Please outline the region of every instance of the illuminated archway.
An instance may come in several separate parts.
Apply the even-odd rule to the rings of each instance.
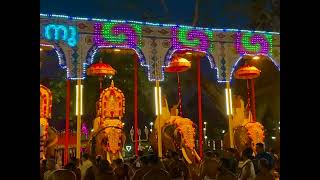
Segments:
[[[232,70],[230,72],[230,80],[228,81],[232,82],[233,78],[233,74],[238,64],[243,58],[243,57],[248,55],[253,56],[252,54],[243,54],[245,55],[241,55],[234,64],[233,63]],[[271,56],[264,54],[256,54],[256,56],[261,56],[270,61],[274,64],[278,71],[280,72],[280,64],[277,63]]]
[[[61,68],[66,70],[67,75],[67,79],[71,78],[70,77],[69,69],[68,68],[66,58],[64,52],[60,46],[59,47],[59,43],[52,43],[54,44],[46,43],[41,43],[40,41],[40,48],[43,47],[48,47],[54,50],[56,53],[58,57],[58,63]]]
[[[214,62],[214,58],[211,53],[198,50],[191,49],[187,48],[183,49],[176,49],[173,47],[171,47],[167,52],[165,56],[164,66],[163,64],[162,69],[162,77],[161,81],[165,80],[164,79],[164,68],[168,67],[168,66],[172,59],[172,56],[178,51],[186,51],[191,52],[204,53],[206,58],[207,58],[210,64],[210,68],[213,69],[215,69],[217,73],[217,79],[219,83],[224,81],[219,81],[219,70],[217,66],[215,60]]]
[[[150,67],[147,63],[145,59],[145,57],[142,51],[138,48],[132,48],[120,46],[101,46],[93,45],[88,51],[86,59],[84,63],[83,64],[83,69],[82,73],[83,75],[82,79],[85,79],[86,75],[86,71],[87,67],[91,65],[93,63],[95,55],[99,52],[99,49],[105,49],[103,48],[110,49],[120,49],[133,50],[136,54],[138,57],[139,62],[142,67],[147,67],[148,69],[148,77],[149,81],[153,81],[154,80],[150,79]]]

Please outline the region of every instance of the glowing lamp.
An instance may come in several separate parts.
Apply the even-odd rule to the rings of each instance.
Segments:
[[[259,56],[255,56],[251,59],[255,60],[259,60],[261,58]]]

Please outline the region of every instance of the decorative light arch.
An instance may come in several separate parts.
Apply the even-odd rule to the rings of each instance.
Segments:
[[[60,46],[59,47],[59,43],[55,43],[51,44],[47,43],[40,43],[40,48],[41,46],[46,47],[51,47],[56,52],[58,57],[59,65],[62,69],[66,69],[67,75],[67,79],[71,79],[69,69],[67,65],[66,58],[64,52]]]
[[[148,69],[148,77],[149,81],[153,81],[155,80],[151,79],[150,71],[150,67],[147,63],[145,59],[145,57],[143,53],[140,48],[136,47],[137,48],[131,48],[124,46],[101,46],[93,45],[88,51],[86,58],[86,60],[83,64],[83,72],[82,76],[84,76],[80,79],[85,79],[86,75],[86,67],[91,65],[93,63],[94,59],[95,56],[99,49],[106,48],[113,49],[117,48],[118,49],[130,49],[135,51],[135,52],[138,56],[139,61],[141,66],[143,67],[147,67]]]
[[[176,49],[172,46],[167,52],[165,57],[165,61],[163,66],[162,67],[162,77],[161,81],[165,80],[164,79],[164,68],[168,67],[168,66],[172,59],[173,54],[177,51],[187,51],[196,52],[205,53],[208,60],[210,64],[210,68],[213,69],[215,69],[217,72],[217,79],[219,83],[223,82],[225,81],[219,81],[219,71],[214,60],[214,58],[211,53],[205,51],[195,50],[190,48],[180,49]]]
[[[85,17],[75,17],[66,15],[56,14],[48,14],[40,13],[40,17],[51,18],[55,18],[66,19],[72,21],[77,21],[106,22],[125,23],[139,24],[140,25],[158,27],[169,27],[167,28],[173,27],[177,27],[175,26],[186,28],[192,28],[200,30],[210,30],[216,32],[240,32],[244,33],[248,32],[253,33],[265,33],[269,34],[280,35],[280,32],[276,32],[260,31],[250,30],[232,29],[228,28],[210,28],[189,26],[185,25],[171,24],[153,23],[149,22],[145,22],[128,20],[115,20],[99,18]]]
[[[279,72],[280,72],[280,64],[277,63],[272,57],[267,54],[255,54],[258,56],[263,56],[274,64]],[[230,79],[229,82],[232,82],[232,76],[235,69],[238,64],[243,57],[247,55],[251,55],[252,57],[252,54],[243,54],[243,56],[242,54],[234,64],[230,73],[230,77],[229,75]]]

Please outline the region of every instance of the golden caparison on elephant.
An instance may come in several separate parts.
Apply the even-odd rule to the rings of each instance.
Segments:
[[[52,101],[52,94],[49,88],[46,87],[40,84],[40,160],[43,160],[54,156],[54,152],[55,146],[58,140],[58,136],[57,135],[56,130],[49,126],[49,119],[51,119]]]
[[[159,128],[159,119],[160,121],[160,127],[162,136],[162,152],[164,153],[170,150],[170,151],[181,152],[184,158],[189,164],[193,164],[201,160],[198,154],[195,149],[195,125],[190,119],[179,116],[175,112],[174,107],[170,114],[166,98],[164,96],[162,99],[162,114],[156,118],[155,123],[155,129],[150,135],[149,141],[154,151],[158,153],[158,142],[157,135]]]
[[[121,120],[124,114],[125,110],[125,99],[124,95],[121,90],[115,87],[112,80],[110,87],[102,91],[96,108],[97,112],[97,116],[94,120],[94,128],[92,141],[90,141],[90,147],[92,155],[101,155],[103,159],[107,159],[110,163],[114,160],[119,158],[122,159],[122,151],[125,143],[126,137],[123,128],[124,124]]]

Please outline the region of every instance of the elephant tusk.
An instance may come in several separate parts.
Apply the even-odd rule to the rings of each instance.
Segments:
[[[189,164],[192,164],[192,162],[188,157],[184,148],[183,146],[181,150],[182,150],[182,153],[184,157]]]
[[[119,158],[122,159],[123,159],[123,158],[120,151],[119,152]]]
[[[200,160],[201,162],[201,159],[197,153],[195,149],[193,151],[195,155],[199,162]]]
[[[109,152],[107,152],[107,161],[111,164],[112,163],[110,157]]]

